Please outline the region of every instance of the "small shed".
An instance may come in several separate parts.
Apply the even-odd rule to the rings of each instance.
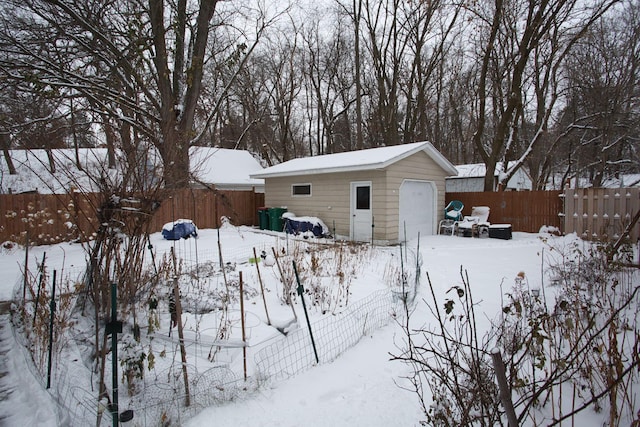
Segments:
[[[486,165],[483,163],[465,164],[455,166],[458,174],[446,178],[446,192],[450,193],[461,192],[484,192],[484,179],[486,171]],[[525,169],[521,167],[507,183],[505,189],[515,191],[532,190],[532,179]],[[497,190],[499,174],[503,169],[501,161],[496,166],[494,173],[494,186],[493,191]]]
[[[251,178],[261,178],[265,180],[265,200],[268,207],[284,207],[297,215],[318,217],[327,225],[334,236],[359,241],[373,241],[381,243],[391,243],[413,239],[419,234],[428,235],[437,233],[437,224],[443,215],[445,199],[445,177],[456,174],[456,168],[428,141],[296,159],[267,168],[260,172],[252,174]]]

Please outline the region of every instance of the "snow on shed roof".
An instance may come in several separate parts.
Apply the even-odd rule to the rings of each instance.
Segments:
[[[267,178],[343,172],[383,169],[394,163],[418,152],[423,151],[448,173],[455,175],[457,173],[455,168],[430,142],[419,142],[407,144],[354,151],[301,158],[291,160],[265,169],[261,172],[252,174],[251,178]]]
[[[259,186],[264,185],[264,180],[250,177],[251,174],[260,172],[264,169],[257,160],[247,151],[208,147],[194,147],[190,147],[190,160],[192,173],[200,181],[208,184],[225,185],[236,185]]]

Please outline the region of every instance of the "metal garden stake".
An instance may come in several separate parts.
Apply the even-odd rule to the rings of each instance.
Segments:
[[[317,351],[312,331],[308,314],[304,297],[304,288],[300,281],[295,261],[294,260],[293,266],[296,278],[298,284],[297,291],[301,298],[304,311],[307,323],[314,352],[316,361],[316,363],[319,363],[319,360]]]
[[[105,331],[107,335],[111,335],[112,367],[112,401],[110,409],[112,416],[113,426],[118,427],[118,414],[119,410],[118,403],[118,369],[117,334],[122,332],[123,323],[117,320],[117,285],[115,282],[111,284],[111,318],[110,322],[106,324]]]
[[[49,336],[48,357],[47,380],[47,384],[46,388],[49,389],[51,385],[52,354],[53,336],[53,332],[55,313],[56,307],[55,298],[56,276],[57,270],[53,270],[53,278],[51,298],[50,305],[50,317]]]

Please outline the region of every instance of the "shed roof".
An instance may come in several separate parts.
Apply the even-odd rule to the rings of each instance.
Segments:
[[[265,178],[346,172],[383,169],[394,163],[421,151],[425,152],[431,159],[449,174],[457,175],[456,168],[429,142],[418,142],[407,144],[367,149],[363,150],[315,156],[295,159],[267,168],[260,172],[251,174],[251,178]]]

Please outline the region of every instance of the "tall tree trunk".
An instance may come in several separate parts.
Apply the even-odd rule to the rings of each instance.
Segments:
[[[485,163],[486,167],[486,170],[484,178],[484,191],[496,191],[495,184],[495,178],[496,162],[493,158],[489,158]]]
[[[70,112],[71,128],[75,159],[76,167],[80,170],[82,170],[82,165],[80,159],[78,141],[75,118],[75,110],[73,100],[73,98],[70,98]]]
[[[166,188],[173,189],[186,188],[189,183],[190,172],[189,151],[189,145],[184,134],[175,131],[173,132],[167,131],[165,134],[165,141],[162,147],[161,154],[164,166],[163,176]]]
[[[51,148],[48,147],[44,149],[47,156],[50,171],[51,175],[56,173],[56,169],[55,160],[53,156]]]
[[[481,71],[478,84],[478,92],[477,96],[479,105],[478,120],[476,131],[473,136],[473,142],[483,161],[487,167],[484,180],[484,191],[493,191],[493,171],[488,163],[490,163],[489,155],[483,145],[484,133],[486,122],[487,84],[490,61],[500,25],[503,0],[495,0],[495,10],[491,29],[487,44],[482,58]]]
[[[107,150],[108,168],[115,168],[116,163],[115,152],[115,142],[116,144],[115,132],[109,121],[108,116],[104,115],[102,119],[103,119],[103,128],[106,140]]]
[[[160,97],[160,121],[161,137],[155,143],[162,157],[164,169],[163,177],[167,188],[183,188],[189,185],[189,145],[192,134],[196,108],[202,84],[204,58],[209,34],[209,24],[215,11],[217,0],[200,1],[190,63],[185,73],[176,68],[183,65],[184,48],[185,16],[179,16],[176,31],[177,36],[176,49],[182,45],[182,49],[175,54],[175,67],[172,84],[169,64],[170,54],[167,45],[167,31],[164,25],[165,8],[163,0],[149,0],[150,20],[153,33],[153,42],[155,50],[154,62],[158,78],[158,89]],[[182,15],[187,4],[184,0],[180,0],[178,14]],[[181,88],[182,78],[186,86],[184,95]]]
[[[10,175],[14,175],[17,173],[12,159],[10,155],[10,138],[8,133],[0,133],[0,143],[3,153],[6,162],[9,170]]]
[[[354,34],[355,75],[356,91],[356,140],[355,149],[358,150],[364,148],[362,124],[362,93],[361,70],[360,36],[360,23],[362,8],[362,0],[353,0]]]

